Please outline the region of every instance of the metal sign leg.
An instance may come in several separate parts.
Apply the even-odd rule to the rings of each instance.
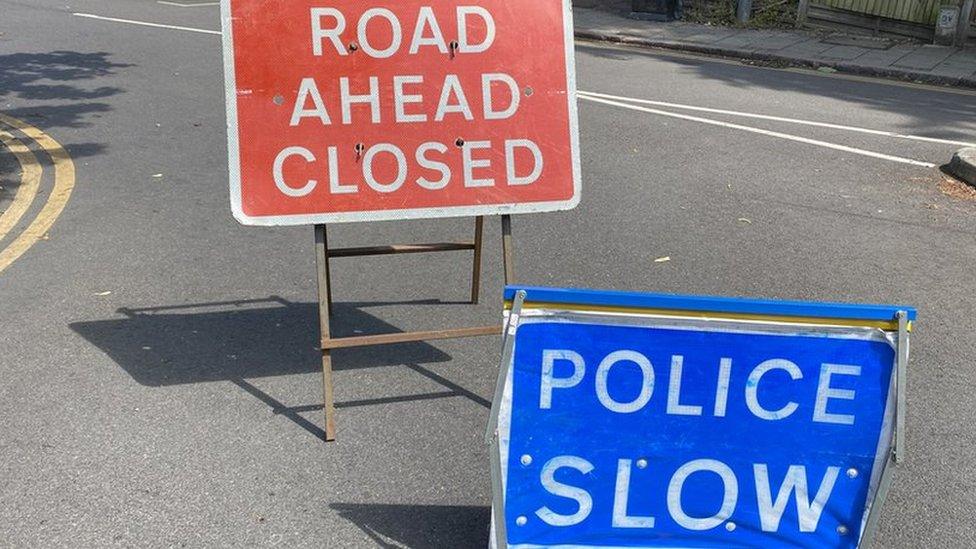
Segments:
[[[475,222],[474,246],[473,255],[472,280],[471,297],[471,303],[476,305],[479,301],[482,251],[483,231],[484,218],[481,216],[477,216]]]
[[[881,511],[891,487],[894,475],[894,469],[896,465],[894,452],[890,452],[883,466],[884,468],[881,474],[878,487],[868,512],[861,538],[858,544],[858,548],[871,549],[874,547],[875,540],[879,526]]]
[[[326,340],[330,338],[331,293],[330,288],[326,226],[323,224],[315,225],[315,240],[318,290],[318,308],[320,325],[321,339]],[[327,347],[322,347],[322,361],[325,427],[325,441],[331,441],[335,439],[335,417],[331,349]]]
[[[858,547],[869,549],[874,546],[878,530],[882,508],[890,490],[895,472],[895,467],[905,459],[905,417],[907,378],[907,367],[909,347],[908,316],[907,311],[897,311],[898,327],[895,372],[895,422],[892,446],[884,463],[877,490],[871,503]]]
[[[499,417],[499,406],[502,400],[514,351],[514,335],[519,323],[522,306],[526,298],[525,290],[520,290],[515,296],[503,334],[503,344],[502,357],[496,381],[496,386],[486,431],[485,437],[490,446],[491,469],[493,489],[492,516],[494,529],[495,549],[508,549],[508,544],[505,517],[504,496],[505,484],[499,448],[499,435],[498,431]]]
[[[510,215],[501,215],[502,235],[503,253],[504,279],[506,285],[513,284],[515,279],[514,268],[514,257],[512,241],[511,226],[511,219]]]
[[[330,253],[325,225],[322,225],[323,235],[324,259],[325,281],[325,289],[328,306],[329,314],[333,315],[333,300],[330,270]]]
[[[907,368],[909,347],[908,338],[908,314],[904,311],[899,311],[897,315],[899,325],[897,343],[896,382],[896,412],[894,448],[895,460],[898,464],[905,460],[905,426],[907,379]]]

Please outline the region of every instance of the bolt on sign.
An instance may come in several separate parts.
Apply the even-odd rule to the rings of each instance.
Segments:
[[[904,399],[909,331],[916,311],[906,307],[792,302],[544,288],[506,288],[508,315],[502,363],[487,435],[493,449],[493,547],[566,547],[606,549],[644,547],[865,547],[871,543],[896,462],[903,456]]]
[[[539,212],[574,208],[579,199],[580,177],[570,0],[464,1],[458,2],[337,0],[326,3],[310,0],[223,0],[222,7],[232,209],[236,218],[244,224],[278,225]]]

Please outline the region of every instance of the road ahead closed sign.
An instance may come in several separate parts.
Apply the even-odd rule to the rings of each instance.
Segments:
[[[237,219],[246,224],[276,225],[549,211],[572,208],[578,201],[580,188],[570,0],[545,0],[436,2],[408,0],[394,2],[286,0],[222,0],[232,208]]]
[[[867,520],[885,474],[889,475],[896,420],[896,377],[899,339],[907,347],[907,326],[915,311],[894,307],[834,305],[526,288],[526,305],[512,318],[509,360],[502,365],[506,378],[497,403],[497,506],[503,506],[502,535],[510,547],[855,547],[877,520]],[[906,316],[899,338],[899,310]]]

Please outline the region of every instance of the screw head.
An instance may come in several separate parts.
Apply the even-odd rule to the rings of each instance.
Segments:
[[[527,454],[525,454],[520,457],[520,462],[523,466],[527,466],[531,464],[533,460],[531,455]]]
[[[518,516],[515,521],[518,526],[522,526],[526,525],[528,521],[527,517],[523,516]]]
[[[848,532],[848,528],[844,525],[838,525],[836,529],[837,533],[842,536],[847,534]]]
[[[852,468],[847,469],[846,474],[849,478],[853,479],[858,477],[859,473],[857,469],[852,467]]]
[[[639,469],[644,469],[648,466],[648,462],[646,458],[641,458],[636,461],[636,467]]]
[[[735,523],[730,521],[725,524],[725,529],[729,532],[731,532],[735,530],[737,526]]]

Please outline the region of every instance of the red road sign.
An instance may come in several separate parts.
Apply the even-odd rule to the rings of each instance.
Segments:
[[[332,0],[223,0],[222,7],[232,206],[235,217],[244,224],[279,225],[552,211],[572,208],[578,203],[580,186],[572,23],[569,0],[463,0],[455,2]]]

